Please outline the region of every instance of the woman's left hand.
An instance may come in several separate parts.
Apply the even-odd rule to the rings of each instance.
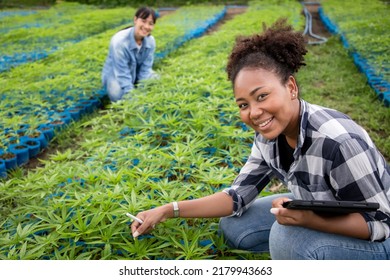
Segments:
[[[294,210],[288,209],[283,207],[283,203],[292,200],[286,197],[276,198],[272,203],[272,207],[270,210],[271,213],[274,214],[276,219],[279,224],[286,225],[304,226],[308,224],[316,215],[313,211],[309,210]]]

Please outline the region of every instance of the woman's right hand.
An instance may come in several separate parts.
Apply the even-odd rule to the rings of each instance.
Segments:
[[[137,221],[132,222],[131,227],[132,234],[135,239],[140,235],[148,233],[154,229],[157,224],[163,222],[170,217],[169,213],[173,213],[173,208],[172,204],[167,204],[162,206],[152,209],[138,213],[136,217],[142,220],[144,222],[142,224]]]
[[[233,200],[231,196],[223,192],[219,192],[199,199],[185,200],[179,202],[180,214],[180,218],[216,218],[231,215],[233,211]],[[150,210],[144,211],[137,214],[137,218],[144,220],[142,224],[136,221],[131,224],[131,230],[134,238],[140,235],[150,232],[157,224],[162,222],[169,218],[173,218],[174,214],[173,203],[169,203]]]

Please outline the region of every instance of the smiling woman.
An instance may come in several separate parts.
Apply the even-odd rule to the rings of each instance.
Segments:
[[[235,96],[242,120],[255,130],[256,134],[251,156],[228,192],[233,197],[235,217],[223,218],[221,222],[221,228],[229,242],[233,247],[259,252],[269,250],[273,259],[361,259],[388,258],[387,249],[372,254],[378,247],[390,248],[389,230],[390,203],[388,193],[390,178],[389,168],[384,158],[376,148],[365,130],[344,114],[331,109],[311,104],[299,98],[299,89],[294,76],[304,64],[304,56],[307,52],[302,34],[295,32],[284,20],[280,20],[259,35],[238,38],[235,46],[230,56],[227,68],[229,78],[232,82]],[[313,200],[350,201],[377,202],[381,204],[381,210],[366,214],[355,213],[336,217],[323,216],[307,210],[291,210],[283,208],[283,203],[293,198]],[[289,193],[254,200],[270,179],[275,176],[280,179],[287,185]],[[377,243],[369,241],[381,241]],[[260,212],[262,217],[258,218]]]
[[[134,17],[134,25],[119,31],[112,37],[109,48],[109,52],[104,65],[102,73],[102,78],[103,86],[107,92],[110,100],[114,102],[123,98],[125,94],[132,90],[139,81],[153,77],[154,73],[152,69],[154,58],[154,54],[156,46],[154,37],[151,34],[157,19],[156,13],[153,9],[146,7],[140,7],[137,11]]]
[[[220,221],[220,230],[231,247],[258,253],[270,252],[272,259],[388,259],[390,248],[390,190],[390,167],[377,149],[365,130],[344,114],[335,110],[308,103],[299,97],[299,88],[294,77],[304,62],[304,56],[307,52],[303,35],[292,28],[285,19],[280,19],[261,33],[247,37],[238,37],[228,62],[227,69],[242,120],[256,131],[250,156],[231,186],[220,192],[198,199],[175,202],[141,212],[137,215],[144,223],[135,222],[130,226],[135,237],[153,230],[152,226],[173,217],[189,218],[200,217],[206,218],[223,217]],[[373,202],[380,204],[378,211],[363,213],[354,213],[338,216],[325,216],[309,210],[297,210],[284,208],[283,203],[292,199]],[[280,179],[288,188],[289,193],[258,197],[274,177]]]

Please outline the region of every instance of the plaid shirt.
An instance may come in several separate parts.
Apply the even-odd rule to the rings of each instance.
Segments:
[[[230,188],[223,190],[233,198],[234,204],[233,215],[239,216],[248,209],[265,186],[269,183],[272,178],[279,178],[288,188],[296,199],[335,200],[378,202],[381,206],[377,212],[362,213],[368,225],[372,241],[384,240],[390,236],[390,168],[386,161],[377,149],[365,130],[345,115],[335,110],[313,105],[301,100],[300,123],[300,130],[298,142],[293,154],[294,160],[287,173],[281,166],[277,140],[268,140],[256,133],[250,156]]]

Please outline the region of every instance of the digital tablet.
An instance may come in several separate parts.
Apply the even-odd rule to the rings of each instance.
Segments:
[[[358,212],[365,212],[376,211],[379,207],[379,203],[367,202],[343,201],[336,201],[314,200],[294,200],[283,203],[283,207],[290,209],[307,210],[313,210],[313,211],[326,214],[326,213],[333,214],[344,214]]]

